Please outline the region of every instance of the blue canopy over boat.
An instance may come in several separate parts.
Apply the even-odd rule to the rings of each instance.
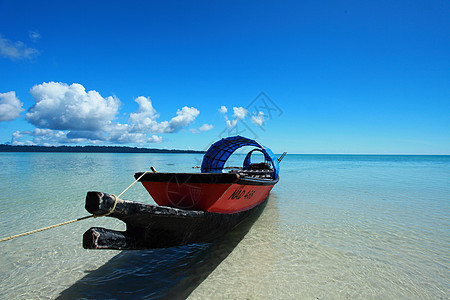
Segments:
[[[245,146],[253,146],[257,148],[248,153],[244,161],[244,168],[248,167],[251,162],[251,153],[256,150],[262,152],[264,155],[266,162],[270,162],[274,171],[274,179],[277,179],[279,174],[279,164],[277,158],[269,148],[264,146],[253,140],[240,136],[234,136],[232,137],[224,138],[213,144],[210,147],[205,154],[203,160],[201,168],[201,173],[216,172],[222,172],[225,163],[235,150]]]

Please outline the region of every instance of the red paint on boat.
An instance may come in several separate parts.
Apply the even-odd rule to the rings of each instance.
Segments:
[[[157,204],[163,206],[167,206],[184,209],[208,211],[208,208],[218,199],[219,199],[232,184],[219,184],[197,183],[193,183],[161,182],[142,182],[142,183]]]
[[[265,200],[268,196],[270,191],[273,187],[273,185],[251,185],[233,184],[215,203],[207,209],[211,212],[222,213],[232,213],[246,210],[251,208],[257,205]]]
[[[222,183],[218,184],[204,183],[198,183],[160,182],[141,182],[158,205],[174,207],[183,209],[198,210],[220,213],[233,213],[243,211],[254,207],[265,200],[268,196],[275,183],[267,185],[251,185],[235,183]]]

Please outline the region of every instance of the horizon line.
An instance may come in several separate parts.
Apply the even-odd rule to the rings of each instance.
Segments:
[[[55,148],[70,147],[68,148],[85,147],[105,147],[105,148],[109,147],[134,149],[157,150],[168,151],[166,152],[175,151],[197,152],[199,153],[205,152],[205,150],[185,149],[152,148],[135,146],[115,145],[54,145],[50,146],[40,145],[20,145],[0,144],[0,146],[17,147],[28,147]],[[288,151],[287,155],[360,155],[395,156],[450,156],[450,154],[424,153],[289,153]],[[26,151],[2,151],[0,148],[0,152],[28,152]],[[35,152],[47,152],[45,151],[32,151]],[[281,153],[274,153],[277,155],[281,155]],[[58,152],[57,150],[53,152]]]

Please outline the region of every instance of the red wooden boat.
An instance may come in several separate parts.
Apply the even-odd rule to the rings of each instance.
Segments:
[[[131,201],[117,200],[112,196],[98,192],[88,192],[86,199],[86,209],[95,215],[109,213],[109,216],[119,218],[127,224],[127,230],[122,232],[96,227],[92,228],[85,233],[83,239],[83,247],[91,249],[144,249],[166,247],[209,241],[228,232],[265,203],[271,190],[279,179],[279,161],[270,149],[250,139],[239,136],[235,136],[222,139],[212,145],[204,155],[200,173],[174,173],[144,172],[136,173],[135,178],[139,180],[159,206],[149,205]],[[254,147],[246,156],[242,167],[224,172],[224,166],[229,157],[238,149],[247,146]],[[261,152],[264,156],[264,162],[252,163],[251,158],[254,151]]]

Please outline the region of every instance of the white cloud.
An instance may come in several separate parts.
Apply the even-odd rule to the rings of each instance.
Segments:
[[[233,107],[233,113],[234,111],[233,117],[238,118],[236,119],[240,120],[244,119],[247,113],[247,110],[245,108],[241,107]]]
[[[141,96],[133,100],[139,104],[138,110],[134,113],[130,113],[129,121],[135,131],[152,131],[152,128],[157,125],[156,119],[160,116],[153,107],[152,103],[150,99],[142,96]]]
[[[168,121],[158,122],[159,114],[154,107],[150,99],[142,96],[135,99],[139,106],[136,112],[130,113],[127,125],[114,121],[119,111],[120,100],[115,97],[102,97],[97,91],[90,91],[86,92],[84,87],[79,84],[68,85],[64,83],[51,82],[35,85],[30,92],[36,102],[29,110],[26,117],[29,122],[38,127],[33,131],[14,132],[12,139],[12,144],[40,144],[91,143],[98,144],[104,142],[113,143],[137,143],[141,144],[150,143],[161,143],[164,139],[154,133],[174,133],[192,124],[200,112],[196,108],[186,106],[176,111],[176,116]],[[213,125],[204,124],[201,129],[206,130]]]
[[[29,140],[21,141],[19,140],[23,137],[23,133],[19,131],[17,131],[12,134],[11,144],[14,145],[34,145],[36,144]]]
[[[141,96],[133,100],[139,104],[139,107],[136,113],[132,113],[130,114],[130,118],[131,122],[135,123],[139,123],[141,120],[147,118],[145,117],[154,118],[158,118],[159,116],[154,108],[150,99],[142,96]]]
[[[191,124],[200,113],[196,108],[186,106],[176,112],[177,116],[173,117],[170,121],[163,121],[158,123],[156,120],[159,118],[159,115],[153,107],[151,100],[148,98],[140,96],[134,100],[140,105],[136,113],[131,113],[129,120],[131,126],[131,130],[135,132],[144,132],[142,131],[153,133],[174,133]]]
[[[25,110],[22,108],[23,104],[16,96],[15,92],[11,90],[11,92],[4,93],[0,93],[0,122],[3,121],[10,121],[19,117],[21,112]]]
[[[79,138],[68,138],[66,133],[62,131],[56,130],[35,128],[33,131],[17,131],[13,133],[12,138],[11,145],[52,145],[59,144],[76,143],[85,141],[85,139]],[[28,138],[31,137],[31,140]]]
[[[203,132],[211,130],[214,126],[210,124],[203,124],[199,129],[199,131]]]
[[[148,137],[147,134],[148,132],[144,130],[140,132],[136,131],[136,129],[132,127],[132,125],[127,124],[113,123],[105,129],[105,135],[102,140],[112,143],[123,143],[121,144],[130,143],[160,143],[163,141],[162,137],[155,135]]]
[[[115,140],[109,139],[110,142],[126,144],[129,143],[154,143],[156,139],[152,138],[148,138],[146,134],[142,133],[133,133],[125,132],[116,139]],[[156,138],[157,142],[160,142],[159,137]],[[162,142],[162,137],[161,140]]]
[[[160,143],[164,140],[163,139],[161,136],[153,135],[152,136],[148,138],[147,142],[150,143]]]
[[[200,113],[196,108],[184,106],[181,110],[179,108],[177,111],[177,116],[171,119],[169,123],[168,124],[168,131],[166,132],[175,132],[186,126],[190,125]]]
[[[15,42],[11,42],[10,40],[3,38],[0,34],[0,55],[8,58],[13,60],[22,59],[31,59],[38,55],[39,51],[33,48],[30,48],[26,46],[23,42],[19,41]]]
[[[262,126],[264,122],[264,113],[260,111],[259,110],[258,115],[256,115],[252,116],[251,119],[253,123],[259,126]]]
[[[227,116],[225,115],[224,117],[226,121],[227,127],[230,128],[236,126],[237,122],[244,119],[248,112],[247,109],[246,109],[242,107],[233,107],[233,111],[234,113],[232,117],[234,118],[233,120],[229,120]]]
[[[206,123],[204,124],[200,127],[197,129],[193,128],[195,129],[190,129],[191,132],[195,134],[200,134],[201,132],[205,132],[211,130],[214,126],[210,124],[206,124]]]
[[[80,84],[75,83],[70,86],[64,83],[53,82],[49,82],[33,86],[30,92],[36,103],[31,107],[26,115],[27,120],[34,125],[40,128],[44,128],[60,130],[81,130],[92,131],[104,129],[115,117],[118,112],[120,102],[117,98],[110,96],[104,99],[97,91],[92,91],[86,92],[84,87]]]
[[[163,141],[162,137],[155,135],[149,137],[143,133],[131,133],[126,130],[126,125],[121,125],[123,130],[110,131],[108,135],[103,132],[71,131],[66,132],[58,130],[44,129],[37,128],[32,131],[17,131],[13,133],[11,144],[16,145],[59,145],[64,144],[87,143],[98,144],[101,142],[106,142],[114,144],[135,144],[160,143]]]
[[[236,125],[238,121],[238,119],[235,119],[231,121],[230,120],[226,120],[227,127],[230,128],[236,126]]]
[[[219,112],[223,114],[227,113],[228,110],[227,110],[226,106],[222,106],[218,109],[219,111]]]

